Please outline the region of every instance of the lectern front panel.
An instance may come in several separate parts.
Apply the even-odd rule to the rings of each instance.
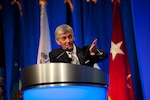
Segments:
[[[40,88],[35,88],[27,90],[24,93],[24,98],[25,96],[24,100],[107,100],[107,93],[106,95],[107,91],[106,88],[99,87],[93,86],[80,86],[76,85],[78,86],[59,86]]]

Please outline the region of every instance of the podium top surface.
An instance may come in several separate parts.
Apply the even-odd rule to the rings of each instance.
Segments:
[[[23,83],[23,90],[36,87],[54,86],[59,85],[89,85],[94,86],[92,85],[107,87],[108,83],[108,75],[102,71],[98,69],[89,66],[81,65],[76,65],[68,63],[48,63],[46,64],[37,64],[30,66],[27,67],[23,69],[22,73]]]

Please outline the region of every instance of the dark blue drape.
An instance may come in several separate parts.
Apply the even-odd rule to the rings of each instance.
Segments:
[[[132,15],[131,6],[130,0],[125,0],[121,2],[121,15],[123,23],[123,27],[125,40],[128,54],[130,65],[131,72],[133,77],[133,82],[134,86],[133,84],[135,94],[136,94],[135,96],[136,100],[142,100],[143,98],[141,94],[142,94],[141,92],[142,90],[140,80],[141,82],[140,78],[137,77],[140,77],[139,72],[139,67],[137,59],[137,54],[135,40],[133,24],[133,19]]]
[[[14,97],[15,98],[14,93],[15,95],[15,89],[18,88],[18,82],[17,78],[20,77],[18,69],[26,67],[31,65],[36,64],[37,57],[38,47],[40,32],[40,6],[38,0],[18,0],[22,8],[23,9],[19,9],[19,4],[11,4],[11,0],[2,0],[0,3],[3,7],[1,10],[2,22],[4,37],[5,54],[6,70],[6,87],[5,85],[7,99],[9,100]],[[111,0],[97,0],[97,3],[95,3],[91,0],[88,2],[85,0],[72,0],[73,8],[73,13],[69,9],[69,5],[62,0],[47,0],[47,11],[49,23],[51,42],[52,49],[57,48],[58,46],[55,41],[54,34],[55,29],[58,25],[66,23],[71,25],[73,27],[75,35],[75,42],[78,46],[82,46],[91,44],[96,37],[98,41],[97,47],[103,49],[109,53],[111,40],[112,24],[112,5]],[[130,3],[130,0],[121,0],[121,14],[123,22],[123,26],[125,35],[125,39],[129,56],[130,64],[131,69],[133,76],[135,95],[137,100],[142,100],[142,94],[139,75],[138,64],[136,56],[136,50],[134,38],[134,32],[132,22],[132,15]],[[108,73],[109,69],[109,58],[100,64],[102,70]]]

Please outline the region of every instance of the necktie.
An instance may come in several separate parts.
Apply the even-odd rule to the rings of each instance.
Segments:
[[[69,54],[71,59],[72,59],[71,63],[74,64],[78,64],[79,65],[80,64],[78,59],[74,52],[70,52],[67,54]]]

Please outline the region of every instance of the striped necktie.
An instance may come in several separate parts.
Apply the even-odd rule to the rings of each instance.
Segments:
[[[78,59],[74,52],[70,52],[68,53],[70,58],[72,59],[71,63],[74,64],[80,65],[78,64],[80,64]]]

